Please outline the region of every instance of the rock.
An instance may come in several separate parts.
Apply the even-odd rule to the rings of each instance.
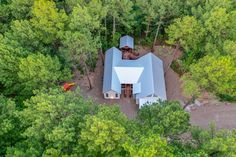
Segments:
[[[202,103],[197,100],[195,100],[194,104],[198,106],[198,107],[202,106]]]
[[[191,112],[191,107],[189,106],[188,105],[185,109],[186,112]]]

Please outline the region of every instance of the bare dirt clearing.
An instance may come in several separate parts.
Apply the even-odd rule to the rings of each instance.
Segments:
[[[208,97],[203,99],[198,99],[201,104],[200,106],[193,107],[189,110],[190,114],[190,120],[193,125],[197,125],[207,129],[209,122],[215,122],[218,128],[222,128],[229,129],[236,128],[236,104],[231,103],[225,103],[217,101],[216,98]],[[138,110],[138,106],[132,98],[126,98],[122,97],[118,100],[107,100],[103,98],[102,87],[103,67],[101,57],[99,57],[95,71],[90,73],[90,77],[92,84],[93,88],[90,90],[88,89],[89,85],[86,77],[79,78],[78,73],[73,81],[80,87],[82,95],[86,97],[93,99],[95,102],[103,104],[111,105],[118,104],[120,107],[121,111],[125,113],[129,118],[134,118],[136,115]],[[184,105],[185,97],[182,95],[181,84],[178,74],[174,72],[171,68],[168,68],[165,75],[166,82],[167,96],[168,100],[175,100],[180,101],[182,105]],[[154,53],[163,60],[164,64],[164,68],[166,69],[171,61],[173,56],[172,56],[174,49],[170,47],[166,46],[156,46]],[[143,47],[137,46],[135,51],[140,53],[140,57],[151,51],[147,47]],[[182,53],[178,50],[174,58],[178,58]]]

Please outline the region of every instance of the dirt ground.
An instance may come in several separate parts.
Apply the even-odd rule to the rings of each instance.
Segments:
[[[215,97],[209,96],[199,99],[200,105],[192,107],[188,112],[190,112],[190,118],[191,124],[200,126],[204,128],[207,128],[210,122],[215,122],[218,129],[222,129],[220,128],[231,129],[236,128],[236,104],[225,103],[217,101]],[[102,89],[103,66],[102,62],[101,57],[99,57],[95,71],[96,72],[91,72],[89,76],[91,80],[93,88],[90,91],[88,88],[88,82],[86,77],[79,78],[78,73],[73,81],[79,86],[83,95],[88,98],[92,98],[96,102],[102,104],[112,105],[116,104],[120,106],[121,111],[125,113],[129,118],[134,118],[136,115],[138,110],[138,106],[132,98],[124,98],[123,96],[118,100],[108,100],[103,98]],[[167,100],[175,100],[179,101],[184,106],[185,98],[182,94],[181,86],[181,82],[178,74],[174,72],[171,68],[167,68],[171,60],[172,56],[174,50],[170,47],[164,46],[155,46],[155,53],[158,57],[162,59],[164,63],[164,67],[166,71],[165,75],[167,95]],[[150,51],[150,49],[143,47],[137,46],[135,52],[140,53],[140,56],[144,55]],[[178,58],[182,53],[178,50],[174,58]]]

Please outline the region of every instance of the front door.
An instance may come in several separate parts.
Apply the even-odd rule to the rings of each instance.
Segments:
[[[124,96],[125,97],[130,97],[131,98],[133,94],[133,84],[121,84],[121,87],[122,93]]]

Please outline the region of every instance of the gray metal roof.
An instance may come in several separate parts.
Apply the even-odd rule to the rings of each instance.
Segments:
[[[122,48],[127,46],[128,47],[133,49],[134,47],[134,40],[131,36],[127,35],[120,38],[120,44],[119,48]]]
[[[119,80],[115,71],[113,67],[114,67],[121,61],[122,57],[122,52],[118,49],[115,47],[113,47],[106,51],[105,56],[104,69],[103,86],[103,93],[107,92],[111,90],[112,90],[118,93],[121,93],[121,86]]]
[[[103,88],[103,93],[112,90],[118,93],[121,93],[121,86],[120,81],[115,71],[115,67],[143,67],[144,70],[142,72],[137,83],[139,83],[140,89],[136,90],[141,92],[140,93],[136,93],[136,99],[143,98],[152,95],[161,98],[162,100],[166,100],[166,92],[164,74],[163,67],[163,63],[161,59],[160,59],[152,53],[149,53],[143,56],[136,60],[122,60],[122,52],[117,49],[117,48],[114,47],[106,51],[105,58]],[[131,73],[127,73],[127,77],[132,74]]]
[[[166,95],[166,91],[164,75],[163,64],[162,60],[160,59],[152,53],[149,53],[144,56],[138,59],[142,64],[144,66],[144,70],[140,78],[139,82],[141,82],[141,93],[136,94],[136,99],[137,99],[149,96],[149,95],[153,95],[162,99],[162,100],[166,100],[167,99]]]

